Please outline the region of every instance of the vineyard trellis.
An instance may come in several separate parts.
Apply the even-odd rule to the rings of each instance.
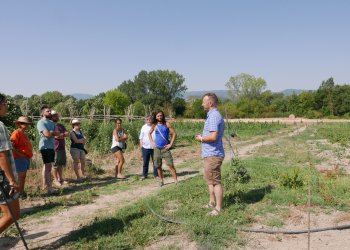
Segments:
[[[68,121],[72,119],[73,117],[82,120],[86,120],[105,121],[109,121],[114,119],[117,118],[125,119],[129,121],[137,120],[141,120],[144,119],[144,116],[126,115],[112,115],[108,114],[104,115],[95,115],[89,114],[91,115],[81,116],[64,117],[60,117],[60,120]],[[29,116],[32,120],[33,121],[37,121],[41,119],[41,116]]]

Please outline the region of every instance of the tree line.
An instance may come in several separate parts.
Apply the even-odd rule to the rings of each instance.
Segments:
[[[70,95],[64,95],[58,91],[49,91],[42,94],[26,97],[22,95],[8,96],[10,113],[5,120],[6,124],[11,122],[21,115],[39,116],[41,106],[45,104],[57,111],[64,117],[104,115],[118,115],[143,116],[159,109],[163,110],[168,117],[199,118],[205,118],[206,114],[203,110],[201,97],[195,95],[184,100],[183,95],[186,91],[185,78],[180,74],[174,71],[165,70],[147,71],[143,70],[132,79],[124,81],[114,89],[99,94],[89,99],[79,100]],[[339,85],[335,83],[333,77],[323,81],[317,90],[305,91],[299,94],[294,94],[287,96],[282,93],[274,93],[266,89],[267,85],[265,79],[244,73],[231,77],[226,83],[229,99],[220,99],[219,108],[222,112],[227,112],[229,118],[287,117],[291,114],[301,117],[313,118],[332,117],[350,117],[350,84]]]

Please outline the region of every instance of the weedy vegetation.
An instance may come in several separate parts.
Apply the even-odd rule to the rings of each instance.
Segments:
[[[174,235],[186,235],[202,249],[229,249],[242,247],[247,244],[247,237],[238,231],[242,228],[248,228],[257,223],[272,228],[283,228],[286,224],[286,214],[295,207],[304,208],[307,203],[307,189],[311,189],[311,203],[314,209],[328,213],[335,210],[350,211],[350,181],[345,170],[339,171],[332,175],[326,175],[319,170],[316,165],[320,160],[319,151],[310,148],[310,140],[328,139],[330,143],[338,143],[344,148],[349,142],[341,137],[343,133],[350,135],[350,126],[342,124],[319,124],[308,127],[305,131],[293,136],[283,138],[274,145],[264,145],[251,156],[227,161],[223,164],[222,181],[225,191],[224,206],[220,216],[212,217],[207,215],[208,211],[202,207],[209,202],[207,187],[201,176],[189,178],[177,185],[168,185],[150,196],[114,211],[110,215],[101,214],[92,219],[89,224],[73,231],[60,240],[54,243],[53,248],[78,249],[141,249],[152,244],[165,236]],[[97,195],[135,187],[142,184],[136,178],[124,183],[117,183],[103,174],[96,165],[96,178],[80,187],[63,188],[62,197],[53,197],[46,206],[26,215],[29,218],[44,210],[56,211],[52,207],[66,207],[91,202]],[[231,129],[236,128],[237,135],[246,140],[258,135],[269,136],[281,130],[287,130],[286,125],[277,123],[273,124],[238,123],[230,125]],[[193,147],[197,143],[192,139],[196,133],[201,133],[204,122],[175,122],[174,126],[179,135],[178,145]],[[104,124],[90,128],[92,133],[96,134],[99,141],[106,140],[106,144],[102,144],[101,148],[107,147],[107,139],[103,139],[111,134],[112,125]],[[186,162],[186,167],[201,168],[201,163]],[[165,244],[163,249],[176,249],[176,243],[172,242],[169,246]],[[130,131],[140,127],[135,124],[125,125]],[[92,141],[89,147],[93,148],[96,142]],[[347,157],[346,151],[338,157]],[[39,182],[39,174],[35,177]],[[71,193],[69,198],[64,196]]]

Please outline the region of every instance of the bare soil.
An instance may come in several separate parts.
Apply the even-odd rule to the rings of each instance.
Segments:
[[[245,236],[249,239],[247,245],[244,249],[248,250],[257,249],[291,250],[298,249],[308,249],[308,234],[283,234],[245,233]],[[314,233],[311,233],[310,238],[310,249],[325,250],[332,249],[336,250],[349,249],[350,240],[349,235],[350,230],[334,230],[332,231],[326,231]],[[322,228],[350,224],[350,217],[349,213],[334,211],[328,214],[320,213],[312,213],[310,221],[311,228]],[[284,218],[284,223],[283,230],[304,230],[308,228],[308,218],[307,209],[304,207],[294,207],[290,206],[288,217]],[[260,224],[255,224],[252,228],[263,228]]]

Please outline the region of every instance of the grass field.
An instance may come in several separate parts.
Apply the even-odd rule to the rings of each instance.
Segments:
[[[207,210],[201,207],[208,202],[207,187],[201,176],[190,177],[177,186],[170,186],[131,204],[115,210],[108,216],[100,214],[88,224],[72,232],[55,243],[55,247],[63,247],[67,249],[142,249],[166,236],[185,235],[190,241],[194,241],[202,249],[211,249],[240,248],[246,245],[249,240],[238,229],[261,225],[268,228],[284,228],[292,209],[299,207],[309,211],[307,207],[309,187],[311,191],[311,213],[329,213],[333,211],[348,212],[350,207],[350,181],[348,177],[349,170],[344,162],[350,157],[346,147],[348,143],[343,134],[350,134],[350,127],[346,124],[319,124],[307,127],[305,131],[289,136],[283,136],[276,143],[259,147],[254,153],[238,160],[240,166],[246,169],[251,178],[249,182],[238,182],[234,175],[237,165],[227,160],[223,167],[223,184],[225,189],[224,206],[222,213],[217,217],[206,216]],[[92,202],[96,197],[120,190],[130,189],[148,183],[139,181],[136,174],[128,182],[118,183],[107,177],[93,179],[83,185],[62,189],[62,196],[48,198],[49,202],[25,214],[26,220],[56,212],[60,209]],[[290,131],[290,128],[283,125],[256,125],[250,124],[243,129],[236,126],[241,141],[250,140],[256,136],[265,140],[276,134],[281,130]],[[182,135],[184,147],[193,147],[193,141],[189,141],[189,136],[198,131],[203,124],[189,128],[175,127],[178,131],[188,130],[188,140]],[[201,169],[201,161],[197,159],[178,166],[178,169],[184,168]],[[164,245],[162,249],[179,249],[175,241],[169,245]],[[320,170],[319,165],[326,165],[330,168],[325,173]],[[171,223],[157,217],[154,213],[176,223]],[[33,192],[36,198],[42,194]],[[328,157],[323,156],[326,151]]]

